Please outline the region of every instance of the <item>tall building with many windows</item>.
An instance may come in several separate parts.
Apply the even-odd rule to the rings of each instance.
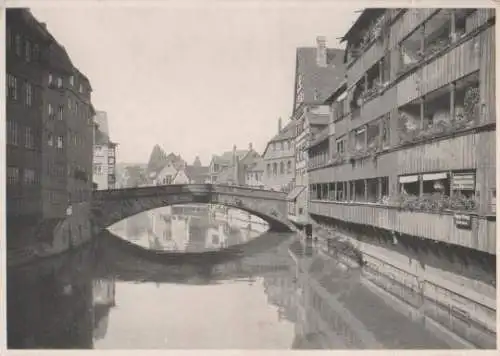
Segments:
[[[91,197],[92,147],[92,119],[94,112],[90,97],[92,89],[88,80],[72,63],[65,49],[48,31],[46,25],[37,21],[28,9],[16,8],[6,10],[6,19],[7,125],[7,206],[8,228],[36,226],[43,222],[60,220],[66,217],[71,209],[76,208],[82,203],[88,203]]]
[[[294,98],[293,107],[293,119],[296,123],[293,144],[295,148],[295,157],[293,187],[288,197],[289,202],[288,206],[289,218],[300,226],[309,224],[308,213],[308,184],[307,163],[308,159],[307,148],[313,137],[323,129],[328,126],[330,114],[329,106],[324,102],[344,79],[345,75],[345,66],[343,62],[344,50],[326,47],[326,39],[322,36],[318,36],[316,40],[316,47],[303,47],[297,49],[296,58]]]
[[[365,9],[344,37],[347,44],[346,57],[347,79],[329,100],[333,113],[331,125],[309,148],[309,165],[310,215],[317,221],[364,242],[359,244],[373,253],[383,244],[383,254],[392,256],[388,263],[398,263],[399,268],[417,276],[420,283],[426,283],[426,297],[449,304],[451,309],[467,309],[468,320],[480,323],[492,334],[496,327],[496,292],[495,288],[496,250],[496,204],[495,19],[495,9],[380,9]],[[440,295],[460,295],[462,302],[456,303]],[[347,98],[341,97],[344,90]]]

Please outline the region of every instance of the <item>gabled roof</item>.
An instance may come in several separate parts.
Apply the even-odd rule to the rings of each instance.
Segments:
[[[196,183],[203,183],[208,175],[209,173],[209,167],[203,166],[192,165],[188,165],[185,169],[185,172],[188,178]]]
[[[232,163],[233,155],[233,151],[227,151],[220,155],[213,155],[212,158],[212,162],[218,164],[227,165]],[[235,152],[238,159],[240,159],[244,157],[248,152],[248,150],[236,150]]]
[[[273,142],[280,141],[288,139],[294,138],[296,133],[295,129],[298,122],[294,120],[290,120],[286,126],[268,142]]]
[[[327,48],[327,65],[323,67],[318,65],[317,60],[317,47],[301,47],[297,49],[296,58],[296,76],[302,75],[302,83],[304,96],[303,103],[308,104],[320,104],[324,102],[338,86],[345,77],[344,50],[338,49]],[[295,111],[295,92],[294,90],[294,106],[293,110]]]

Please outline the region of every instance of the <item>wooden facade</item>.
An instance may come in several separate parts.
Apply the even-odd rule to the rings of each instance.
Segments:
[[[471,216],[471,229],[463,229],[456,227],[454,213],[443,213],[439,214],[426,212],[405,211],[383,205],[356,203],[345,203],[329,201],[322,201],[312,200],[309,209],[311,214],[329,217],[357,224],[368,225],[387,230],[463,246],[492,254],[496,254],[496,234],[490,233],[496,229],[496,221],[492,221],[476,216]]]
[[[467,15],[466,22],[466,33],[452,40],[433,55],[421,61],[419,66],[404,74],[399,73],[399,44],[440,9],[408,9],[394,19],[389,32],[382,33],[389,41],[375,40],[347,71],[348,104],[353,95],[353,85],[366,76],[366,71],[385,56],[390,55],[390,81],[379,95],[361,104],[359,114],[354,116],[347,107],[349,114],[341,119],[333,116],[334,128],[330,130],[329,144],[325,147],[327,158],[323,167],[315,165],[309,172],[309,184],[320,184],[388,177],[388,196],[398,195],[400,189],[399,176],[442,172],[473,171],[475,175],[473,193],[478,206],[473,215],[472,231],[456,228],[451,214],[400,211],[384,206],[377,207],[358,205],[352,206],[345,203],[332,201],[312,203],[310,213],[322,215],[362,224],[370,224],[409,234],[461,245],[495,254],[494,221],[490,221],[496,209],[496,128],[494,124],[496,119],[495,84],[495,26],[488,23],[495,14],[493,9],[479,9]],[[400,107],[411,102],[424,102],[427,95],[439,89],[446,88],[450,102],[450,117],[455,117],[455,92],[453,83],[473,73],[478,74],[479,81],[478,118],[466,129],[428,138],[411,144],[403,144],[399,142]],[[354,146],[353,131],[387,114],[389,118],[389,147],[368,157],[355,157],[336,165],[332,159],[339,156],[352,157]],[[345,153],[337,152],[337,139],[346,138]],[[318,156],[321,146],[311,147]],[[424,116],[421,103],[421,118]]]
[[[356,161],[355,165],[348,163],[309,171],[310,184],[327,183],[333,181],[345,181],[394,175],[401,175],[428,172],[475,169],[479,170],[484,167],[480,166],[478,162],[483,160],[494,162],[495,152],[494,148],[496,136],[495,130],[463,135],[398,149],[388,151],[379,155],[376,160],[371,157],[367,157]]]

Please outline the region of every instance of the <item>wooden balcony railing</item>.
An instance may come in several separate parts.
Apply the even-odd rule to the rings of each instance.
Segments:
[[[444,212],[438,213],[418,211],[410,211],[386,205],[366,203],[357,203],[311,200],[309,210],[311,214],[324,216],[353,223],[372,226],[392,231],[463,246],[492,254],[496,253],[496,248],[495,221],[489,221],[474,214]]]

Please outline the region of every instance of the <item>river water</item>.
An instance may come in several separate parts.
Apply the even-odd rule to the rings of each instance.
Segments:
[[[112,227],[112,233],[103,233],[81,248],[50,259],[8,270],[7,289],[8,348],[119,349],[371,349],[377,348],[444,349],[451,348],[444,338],[427,329],[423,322],[394,307],[394,301],[369,288],[364,282],[360,267],[342,263],[313,246],[304,244],[297,235],[266,232],[264,222],[234,211],[203,208],[197,209],[166,209],[140,214]],[[201,251],[215,251],[239,245],[252,247],[226,253],[222,259],[217,254],[197,255]]]

